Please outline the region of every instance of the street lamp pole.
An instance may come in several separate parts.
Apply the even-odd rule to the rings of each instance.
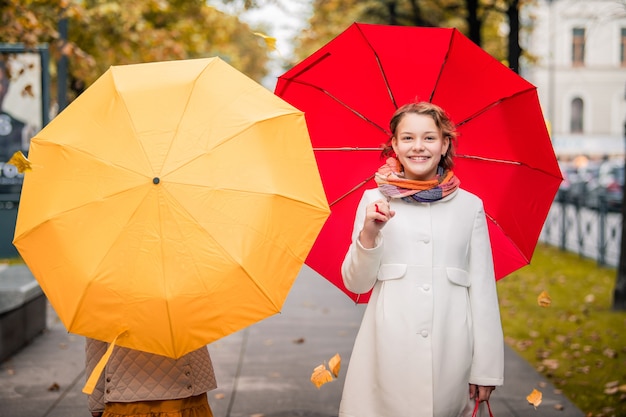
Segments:
[[[626,311],[626,220],[626,199],[623,197],[622,204],[622,220],[621,243],[620,255],[613,300],[613,310]],[[626,165],[626,120],[624,126],[625,154],[625,167]]]

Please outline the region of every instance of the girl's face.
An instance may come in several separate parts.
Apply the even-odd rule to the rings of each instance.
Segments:
[[[414,113],[406,113],[398,124],[395,135],[392,140],[392,147],[404,169],[405,178],[413,180],[430,180],[435,178],[440,160],[447,151],[449,146],[449,138],[443,138],[432,117]]]

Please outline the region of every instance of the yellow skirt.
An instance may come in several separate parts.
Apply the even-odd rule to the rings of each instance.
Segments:
[[[126,403],[117,402],[105,404],[105,409],[102,417],[213,417],[207,398],[207,393],[196,396],[182,399],[155,401],[146,401]]]

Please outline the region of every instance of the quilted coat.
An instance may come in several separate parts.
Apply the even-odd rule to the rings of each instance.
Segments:
[[[374,248],[366,249],[357,240],[364,221],[366,205],[384,197],[377,189],[365,191],[358,207],[351,244],[342,265],[344,284],[353,292],[364,293],[373,288],[350,359],[338,417],[456,417],[470,415],[474,404],[469,399],[469,383],[486,386],[503,385],[503,340],[490,242],[482,200],[462,188],[438,201],[431,203],[407,203],[401,200],[391,200],[391,207],[396,213],[379,233]]]
[[[202,394],[217,387],[215,376],[208,349],[204,347],[187,354],[178,359],[174,359],[162,356],[116,346],[93,392],[89,397],[89,411],[94,412],[103,411],[105,402],[126,402],[164,400],[185,398]],[[108,343],[86,338],[86,376],[88,377],[108,347]]]

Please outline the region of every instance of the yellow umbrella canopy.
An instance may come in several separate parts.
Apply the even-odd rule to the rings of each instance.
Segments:
[[[69,332],[109,342],[127,347],[176,358],[278,312],[329,212],[303,114],[217,57],[110,67],[96,82],[32,139],[29,154],[32,170],[26,173],[20,201],[14,243]]]

